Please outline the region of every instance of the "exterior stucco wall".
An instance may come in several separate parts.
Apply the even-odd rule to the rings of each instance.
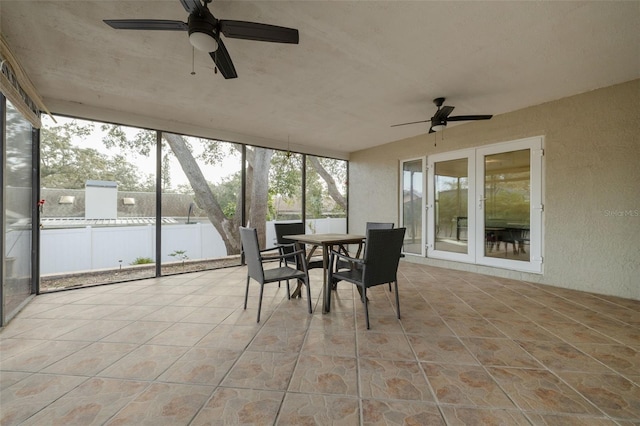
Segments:
[[[496,116],[488,121],[467,123],[446,129],[443,141],[441,133],[426,134],[353,153],[350,159],[349,194],[350,231],[362,230],[368,220],[392,221],[399,225],[399,161],[438,153],[537,136],[544,136],[543,198],[545,207],[543,219],[544,274],[532,274],[474,265],[410,256],[405,260],[518,279],[561,287],[640,300],[640,79],[622,84],[597,90],[514,112]],[[434,147],[434,136],[439,139]]]

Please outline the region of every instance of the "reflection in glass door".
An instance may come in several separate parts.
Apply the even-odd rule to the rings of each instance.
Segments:
[[[542,243],[542,222],[543,212],[542,181],[543,149],[541,136],[504,143],[478,149],[476,157],[477,192],[476,207],[478,222],[476,229],[476,243],[477,263],[485,265],[530,272],[541,273],[543,268]]]
[[[530,202],[530,190],[531,186],[530,169],[530,149],[520,150],[484,156],[484,209],[485,239],[484,256],[529,262]]]
[[[468,225],[469,221],[468,206],[468,190],[469,186],[468,171],[468,158],[462,158],[453,160],[434,163],[435,195],[434,211],[435,217],[434,223],[435,227],[434,232],[435,239],[434,246],[435,250],[459,253],[468,253]]]
[[[0,156],[3,160],[2,168],[4,172],[3,203],[3,215],[5,219],[3,241],[0,247],[4,246],[0,300],[2,304],[0,325],[4,324],[12,318],[32,292],[32,273],[31,252],[32,230],[32,126],[7,99],[5,113],[5,140],[2,146],[4,150]]]
[[[541,136],[472,149],[456,151],[433,155],[428,158],[428,232],[427,237],[428,257],[471,263],[536,273],[542,272],[542,165],[543,153]]]
[[[406,227],[405,239],[403,248],[403,252],[413,254],[424,255],[423,230],[425,203],[423,187],[424,177],[423,168],[423,159],[419,159],[402,162],[402,187],[401,198],[402,226]]]

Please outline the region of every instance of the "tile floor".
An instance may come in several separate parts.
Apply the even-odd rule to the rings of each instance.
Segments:
[[[465,425],[488,424],[523,425],[640,425],[640,302],[407,263],[400,264],[401,321],[395,318],[393,296],[384,285],[371,290],[371,331],[364,327],[363,307],[350,284],[340,283],[331,314],[320,313],[321,271],[311,271],[315,313],[309,316],[305,299],[286,300],[284,287],[266,286],[261,323],[256,325],[258,285],[252,282],[248,310],[242,310],[245,269],[240,267],[47,294],[36,297],[0,334],[0,425],[202,425],[206,424],[353,425]]]

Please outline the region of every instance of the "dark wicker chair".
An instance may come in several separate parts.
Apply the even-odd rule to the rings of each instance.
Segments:
[[[295,249],[291,245],[295,243],[295,241],[285,238],[284,236],[289,235],[305,234],[305,227],[303,222],[282,222],[280,223],[274,223],[274,226],[276,235],[277,245],[281,248],[282,254],[289,254]],[[322,259],[318,260],[317,259],[311,260],[307,259],[307,268],[310,269],[323,267]],[[283,259],[284,263],[291,261],[291,257],[288,257]]]
[[[395,286],[397,317],[400,318],[400,310],[397,277],[397,271],[401,254],[405,231],[405,227],[395,229],[372,229],[367,232],[363,258],[356,258],[347,256],[335,250],[331,250],[329,274],[330,283],[335,279],[353,283],[360,289],[362,300],[364,304],[367,329],[370,329],[368,309],[367,289],[375,286],[394,282]],[[345,261],[352,266],[347,270],[334,270],[335,263],[339,260]],[[329,308],[331,301],[330,294],[328,298]]]
[[[366,222],[365,234],[372,229],[394,229],[394,223],[390,222]],[[336,270],[343,269],[348,269],[352,266],[348,262],[339,260],[336,264]],[[363,248],[361,244],[358,250],[355,257],[359,257]],[[335,289],[337,284],[338,280],[332,282],[332,288]],[[389,291],[392,291],[391,283],[389,283]],[[342,254],[347,254],[346,252]]]
[[[309,313],[312,313],[311,297],[309,283],[309,278],[303,249],[294,250],[295,245],[292,245],[292,251],[286,254],[276,254],[263,257],[263,253],[281,249],[281,247],[260,250],[257,235],[257,231],[253,228],[240,227],[240,233],[245,260],[247,267],[247,279],[244,306],[245,310],[247,306],[249,287],[249,283],[252,278],[260,284],[260,292],[257,318],[257,322],[260,322],[261,307],[264,287],[265,283],[287,281],[287,295],[290,300],[290,295],[289,280],[292,279],[300,280],[305,284],[307,289],[308,307]],[[263,263],[266,261],[272,261],[285,258],[297,259],[296,267],[292,268],[287,265],[274,268],[265,269]]]

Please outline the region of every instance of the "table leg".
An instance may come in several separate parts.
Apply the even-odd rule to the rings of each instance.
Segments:
[[[301,290],[304,283],[302,279],[298,279],[296,288],[291,295],[291,298],[296,298],[301,297]],[[318,246],[314,244],[306,257],[307,266],[308,265],[315,251]],[[306,244],[302,243],[298,243],[298,248],[306,250]],[[324,253],[323,256],[323,267],[326,272],[326,263],[324,259]]]
[[[301,294],[301,290],[303,285],[304,285],[302,280],[298,278],[297,283],[297,285],[295,289],[291,294],[291,298],[295,298],[302,297]],[[306,249],[306,245],[302,243],[298,243],[298,249]],[[306,257],[306,261],[308,265],[309,261],[309,260],[313,251],[307,256]],[[302,267],[301,266],[297,269],[301,269]]]
[[[329,246],[323,243],[323,313],[328,313],[330,310],[331,285],[328,282],[328,268]]]

